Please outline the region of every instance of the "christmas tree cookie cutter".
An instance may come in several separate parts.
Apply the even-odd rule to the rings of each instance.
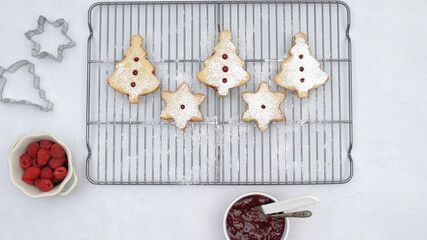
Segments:
[[[22,60],[15,63],[6,69],[0,66],[0,102],[6,103],[30,105],[38,108],[42,111],[51,111],[53,108],[53,103],[48,100],[45,95],[45,91],[40,88],[40,78],[35,73],[35,68],[34,64],[26,60]],[[33,86],[39,93],[40,98],[47,104],[44,106],[31,102],[27,100],[17,100],[9,98],[3,98],[3,94],[4,88],[8,80],[4,77],[4,73],[8,72],[9,73],[13,73],[20,68],[28,65],[28,71],[33,77]]]
[[[47,57],[52,59],[58,62],[61,62],[63,58],[63,52],[65,49],[74,47],[76,44],[67,34],[69,26],[68,22],[63,19],[59,19],[54,22],[50,22],[44,16],[40,15],[38,19],[38,25],[36,29],[27,31],[25,35],[27,39],[33,42],[32,56],[42,59]],[[39,43],[32,39],[33,36],[42,34],[44,31],[44,26],[46,22],[56,28],[61,27],[61,32],[70,42],[66,44],[59,45],[57,51],[57,57],[50,53],[44,51],[40,53],[41,46]]]

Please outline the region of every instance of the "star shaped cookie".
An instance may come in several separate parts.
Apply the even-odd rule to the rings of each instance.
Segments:
[[[202,94],[192,94],[189,86],[187,83],[183,82],[175,93],[168,91],[162,92],[162,98],[167,104],[166,108],[162,111],[160,117],[165,120],[175,120],[175,125],[180,131],[185,130],[187,126],[189,121],[195,121],[200,122],[204,120],[204,116],[199,109],[200,104],[205,101],[206,96]]]
[[[281,92],[271,92],[269,84],[264,81],[259,84],[258,91],[254,93],[250,92],[246,92],[242,93],[242,98],[246,103],[247,107],[246,111],[242,115],[242,120],[247,121],[256,121],[259,129],[264,132],[268,128],[270,121],[282,121],[286,118],[280,108],[280,104],[284,101],[285,97],[285,93]]]

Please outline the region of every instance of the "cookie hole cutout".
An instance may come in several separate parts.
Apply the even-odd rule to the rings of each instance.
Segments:
[[[228,67],[227,66],[223,66],[222,68],[223,72],[228,72]]]
[[[134,59],[135,62],[138,62],[139,60],[138,56],[137,58],[136,56]]]
[[[302,73],[304,71],[304,67],[300,67],[299,69]]]
[[[267,107],[263,104],[262,106],[261,104],[261,108],[264,109]]]
[[[303,78],[301,78],[300,81],[302,83],[306,80]]]
[[[133,70],[132,74],[133,72],[133,75],[138,75],[138,71],[137,70]]]
[[[227,83],[227,78],[223,78],[222,81],[223,83]]]
[[[225,61],[228,57],[228,55],[227,54],[223,54],[222,57]]]
[[[181,109],[185,109],[185,105],[183,104],[181,104],[180,107]]]
[[[133,81],[131,84],[131,87],[135,87],[136,85],[135,81],[134,83]]]
[[[301,54],[300,56],[299,54],[299,59],[303,59],[304,56]]]

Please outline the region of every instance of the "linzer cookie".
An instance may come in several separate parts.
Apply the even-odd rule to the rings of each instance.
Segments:
[[[155,76],[155,67],[146,59],[147,55],[146,51],[142,47],[143,38],[138,34],[131,37],[131,45],[129,49],[127,49],[125,59],[115,65],[115,71],[111,77],[109,77],[108,82],[111,87],[122,94],[127,94],[128,98],[131,103],[138,103],[140,96],[157,91],[160,87],[160,81]]]
[[[196,75],[197,77],[202,83],[215,89],[219,97],[225,97],[229,95],[229,90],[243,85],[248,82],[251,76],[244,68],[245,63],[237,54],[237,49],[231,41],[232,39],[232,33],[224,29],[219,35],[219,42],[214,48],[214,52],[212,56],[207,59],[204,63],[204,69]]]
[[[281,71],[274,79],[278,85],[288,90],[294,90],[299,98],[304,98],[308,97],[308,91],[322,85],[328,81],[329,75],[320,68],[320,62],[309,54],[312,52],[306,42],[306,34],[299,32],[294,37],[294,43],[289,52],[289,58],[285,59],[281,66]]]
[[[165,120],[175,120],[176,127],[180,130],[184,130],[187,126],[189,121],[195,121],[200,122],[204,120],[204,116],[199,109],[200,104],[205,101],[206,96],[202,94],[192,94],[189,86],[187,83],[183,82],[175,93],[168,91],[162,92],[162,98],[167,104],[165,109],[161,113],[160,117]]]
[[[269,83],[262,81],[259,86],[257,92],[253,93],[251,92],[245,92],[242,94],[242,98],[246,103],[247,109],[242,115],[242,120],[247,121],[256,121],[259,129],[264,132],[268,128],[270,121],[282,121],[286,118],[280,108],[280,104],[284,101],[285,97],[285,93],[281,92],[272,92],[271,93]]]

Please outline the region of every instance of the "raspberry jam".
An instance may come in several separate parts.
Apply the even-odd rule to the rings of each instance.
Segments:
[[[304,71],[304,67],[300,67],[299,69],[302,73]]]
[[[227,78],[223,78],[222,81],[223,83],[227,83]]]
[[[138,71],[137,70],[133,70],[132,74],[133,72],[133,75],[137,75],[138,73]]]
[[[303,54],[299,55],[299,59],[303,59],[303,55],[301,55]]]
[[[131,84],[131,87],[135,87],[136,85],[135,81],[134,83],[133,81]]]
[[[185,109],[185,105],[181,104],[183,105],[180,105],[181,110],[182,109]]]
[[[265,105],[261,105],[261,108],[264,109],[267,107]]]
[[[227,66],[223,66],[222,68],[223,72],[228,72],[228,67]]]
[[[222,57],[225,61],[228,57],[228,55],[227,54],[223,54]]]
[[[138,56],[137,58],[136,56],[134,59],[135,62],[138,62],[139,60]]]
[[[306,80],[303,78],[301,78],[300,81],[302,83]]]
[[[271,199],[261,195],[251,195],[238,200],[231,208],[228,213],[226,221],[227,223],[227,234],[231,240],[251,239],[264,240],[279,240],[281,239],[285,229],[285,219],[277,219],[270,216],[272,215],[266,215],[253,209],[256,207],[265,204],[275,202]]]

